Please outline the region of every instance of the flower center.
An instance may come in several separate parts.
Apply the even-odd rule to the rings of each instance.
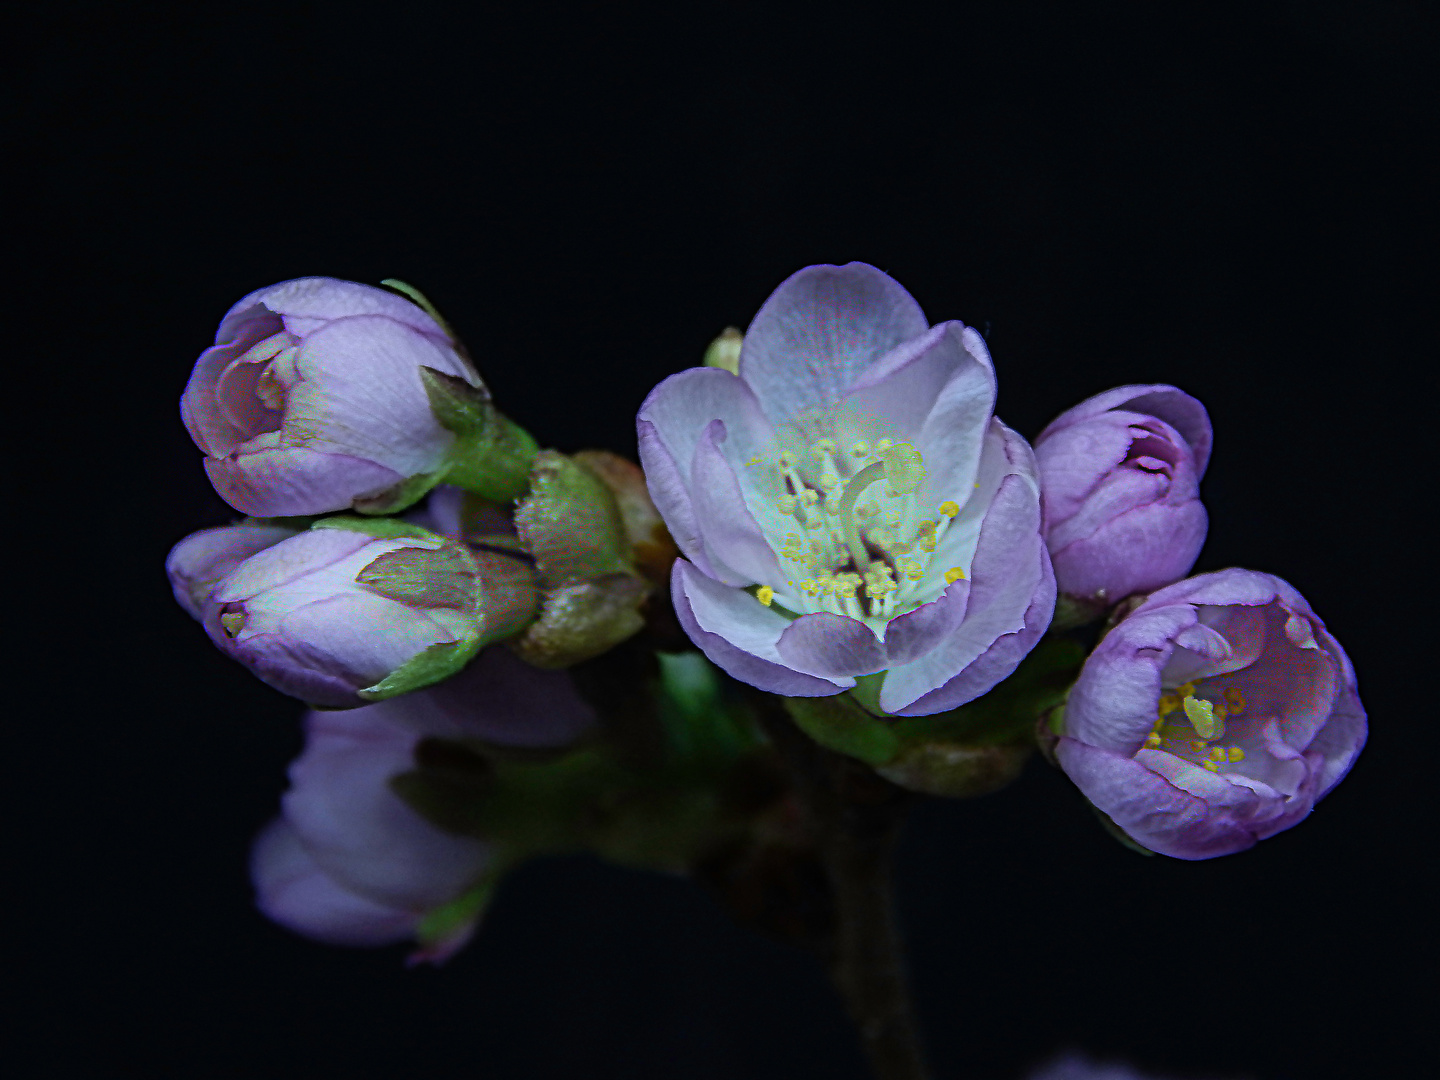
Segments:
[[[1144,744],[1148,749],[1162,749],[1199,765],[1212,772],[1220,771],[1222,765],[1239,763],[1245,759],[1245,750],[1238,745],[1219,745],[1225,736],[1227,719],[1245,712],[1248,703],[1239,687],[1226,686],[1215,701],[1197,697],[1195,683],[1188,682],[1159,697],[1156,722]]]
[[[801,450],[782,450],[774,460],[779,493],[769,500],[783,528],[793,522],[795,531],[767,530],[767,539],[780,558],[787,581],[803,607],[850,616],[881,628],[887,621],[922,602],[916,596],[929,573],[937,545],[960,509],[954,501],[941,502],[933,517],[922,517],[918,494],[927,476],[922,454],[911,443],[884,438],[873,443],[859,440],[842,447],[835,439],[821,438]],[[767,585],[756,591],[757,599],[768,606],[775,599],[775,589]],[[966,575],[959,566],[944,571],[947,584]],[[769,462],[757,456],[747,464],[754,466]]]

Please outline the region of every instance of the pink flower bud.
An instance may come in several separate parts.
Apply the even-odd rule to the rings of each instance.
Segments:
[[[278,690],[318,705],[343,708],[362,705],[367,700],[438,681],[458,671],[485,641],[509,635],[522,626],[534,610],[533,573],[520,562],[470,549],[432,534],[379,537],[337,526],[345,524],[329,518],[327,526],[292,535],[292,530],[246,525],[196,533],[175,547],[167,564],[180,601],[199,618],[216,645]],[[402,688],[377,686],[403,670],[409,680]]]
[[[1364,743],[1367,727],[1349,660],[1302,597],[1287,582],[1267,574],[1231,569],[1191,578],[1156,592],[1112,629],[1088,659],[1064,707],[1063,732],[1055,749],[1059,763],[1090,801],[1138,844],[1176,858],[1201,859],[1240,851],[1301,821],[1349,770]]]
[[[386,290],[329,278],[303,278],[258,290],[232,307],[221,323],[213,346],[199,357],[181,401],[182,417],[197,446],[206,454],[206,469],[218,493],[237,510],[259,516],[305,515],[334,511],[383,496],[398,485],[440,470],[455,437],[434,417],[419,368],[429,367],[480,387],[480,379],[436,320],[412,302]]]
[[[427,914],[457,899],[477,885],[489,862],[489,846],[476,838],[449,834],[425,820],[390,788],[391,779],[414,768],[413,753],[419,734],[392,721],[390,702],[342,713],[311,713],[306,718],[306,749],[290,768],[291,787],[282,801],[283,817],[267,826],[257,839],[251,860],[259,907],[271,919],[303,935],[335,945],[383,945],[416,937]],[[429,942],[428,959],[442,958],[466,941],[474,922],[454,930],[443,942]]]
[[[1208,461],[1212,434],[1206,411],[1197,400],[1169,385],[1124,386],[1096,396],[1062,414],[1043,431],[1034,445],[1044,503],[1046,536],[1060,593],[1106,605],[1174,582],[1190,571],[1205,539],[1208,517],[1199,499],[1198,484]]]

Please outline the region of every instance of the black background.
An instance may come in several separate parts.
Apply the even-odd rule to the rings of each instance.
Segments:
[[[9,422],[25,436],[13,468],[11,591],[39,603],[10,608],[36,654],[15,659],[7,734],[13,890],[27,903],[11,930],[27,955],[10,968],[33,1074],[307,1077],[863,1077],[859,1049],[821,972],[806,955],[738,929],[692,885],[575,859],[533,864],[506,884],[476,942],[445,969],[404,971],[401,951],[333,950],[287,935],[252,911],[244,864],[250,836],[274,811],[301,710],[217,655],[169,597],[160,566],[172,542],[231,516],[209,488],[175,408],[190,366],[228,305],[253,288],[295,276],[401,277],[424,289],[467,339],[501,405],[548,445],[633,450],[633,410],[655,381],[697,359],[726,323],[743,326],[775,285],[803,264],[864,259],[892,273],[935,319],[960,318],[987,331],[1000,379],[999,414],[1027,436],[1082,397],[1124,382],[1172,381],[1205,401],[1217,433],[1204,490],[1213,525],[1198,569],[1243,565],[1279,573],[1297,585],[1352,654],[1373,730],[1356,770],[1306,823],[1242,855],[1196,864],[1132,855],[1103,834],[1064,777],[1037,760],[1010,790],[972,803],[927,803],[914,814],[901,855],[901,902],[922,1023],[940,1076],[1002,1080],[1067,1044],[1169,1071],[1289,1079],[1420,1074],[1433,1028],[1435,698],[1429,608],[1434,480],[1428,452],[1436,349],[1433,283],[1423,277],[1436,197],[1421,168],[1434,136],[1433,52],[1419,4],[950,4],[943,18],[868,6],[703,3],[659,9],[410,4],[189,5],[186,12],[60,4],[11,43],[22,194],[6,212],[28,243],[13,252]]]

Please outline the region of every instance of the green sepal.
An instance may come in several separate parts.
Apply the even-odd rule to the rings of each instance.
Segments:
[[[527,662],[537,667],[552,669],[566,668],[601,655],[643,629],[644,621],[638,610],[649,591],[649,586],[639,578],[626,574],[610,574],[598,580],[578,583],[551,590],[545,597],[538,617],[512,644],[512,648]]]
[[[389,278],[381,280],[380,284],[402,294],[423,310],[437,323],[454,345],[460,347],[460,340],[451,327],[431,301],[417,288],[399,279]]]
[[[784,705],[797,726],[822,746],[873,765],[881,765],[893,760],[900,751],[902,744],[891,722],[876,718],[845,694],[826,697],[784,698]]]
[[[334,529],[359,533],[378,539],[424,539],[442,543],[447,542],[445,537],[421,526],[403,519],[390,517],[380,518],[353,517],[343,514],[318,520],[311,525],[311,529]]]
[[[493,895],[501,875],[492,868],[485,873],[480,882],[449,902],[431,910],[422,919],[414,932],[421,956],[446,944],[465,932],[479,920]]]
[[[629,542],[615,495],[593,471],[555,450],[545,450],[535,456],[529,479],[529,492],[515,511],[515,522],[518,533],[534,557],[542,588],[554,589],[615,574],[633,574]]]
[[[443,480],[482,498],[497,502],[513,501],[525,493],[538,445],[530,434],[495,408],[487,391],[453,375],[423,365],[418,370],[436,421],[456,436],[442,474]]]
[[[479,633],[457,642],[439,643],[429,646],[378,682],[357,692],[358,696],[367,702],[378,702],[423,688],[445,680],[458,673],[480,650],[483,640]]]
[[[447,476],[444,470],[420,474],[401,481],[377,495],[352,501],[352,508],[358,513],[369,515],[385,515],[398,513],[410,507],[424,497]]]
[[[380,555],[357,574],[356,581],[382,597],[422,608],[447,607],[468,614],[469,632],[458,641],[432,644],[375,684],[356,692],[366,702],[380,701],[429,686],[457,674],[484,646],[519,632],[534,616],[533,574],[525,564],[493,553],[479,552],[414,523],[397,518],[366,518],[341,515],[317,520],[311,527],[352,531],[378,539],[407,539],[425,542],[408,553],[404,549]],[[516,581],[507,580],[507,575],[519,575]]]

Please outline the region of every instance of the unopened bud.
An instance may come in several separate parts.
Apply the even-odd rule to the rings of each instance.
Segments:
[[[711,343],[707,348],[703,360],[704,366],[721,368],[733,374],[738,374],[738,368],[743,339],[741,331],[734,327],[727,327]]]

